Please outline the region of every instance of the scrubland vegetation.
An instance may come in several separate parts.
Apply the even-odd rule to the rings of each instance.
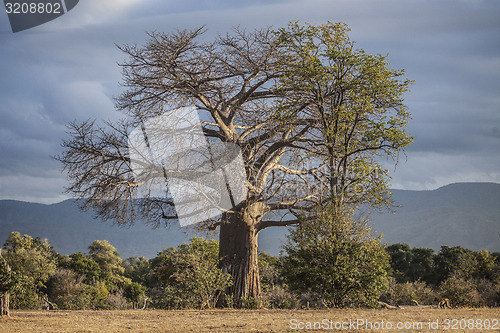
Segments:
[[[286,248],[288,253],[278,258],[260,251],[259,262],[262,295],[260,299],[244,298],[241,308],[294,309],[315,308],[378,307],[378,300],[394,305],[436,305],[438,299],[449,298],[453,307],[495,307],[500,299],[500,254],[443,246],[439,252],[423,248],[411,248],[406,244],[382,245],[378,239],[364,237],[369,230],[365,225],[347,222],[319,237],[312,237],[311,229],[303,228],[292,231]],[[10,291],[10,308],[14,310],[43,309],[46,305],[44,297],[61,310],[102,310],[146,308],[151,309],[211,309],[217,307],[234,308],[230,296],[221,301],[222,291],[231,284],[231,279],[218,268],[218,241],[194,238],[187,244],[163,250],[154,258],[134,257],[123,260],[113,246],[104,240],[95,241],[88,247],[88,253],[58,254],[48,241],[15,232],[10,235],[3,246],[1,267],[10,266],[11,271],[1,270],[2,292]],[[322,220],[319,225],[328,225],[328,220]],[[358,236],[352,237],[355,229]]]

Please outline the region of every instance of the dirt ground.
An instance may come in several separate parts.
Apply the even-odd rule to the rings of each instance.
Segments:
[[[287,332],[306,331],[383,332],[500,332],[500,309],[481,308],[477,309],[450,309],[444,310],[425,307],[408,307],[395,310],[358,309],[309,310],[207,310],[203,311],[191,310],[144,310],[90,311],[11,311],[11,317],[0,317],[0,333],[46,332]]]

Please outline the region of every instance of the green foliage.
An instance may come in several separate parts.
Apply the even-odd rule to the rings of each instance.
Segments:
[[[42,240],[26,235],[21,236],[19,232],[13,232],[7,239],[4,245],[3,255],[12,270],[21,275],[23,280],[37,290],[45,287],[44,283],[53,275],[56,269],[59,256],[47,240]]]
[[[329,167],[324,177],[329,181],[330,199],[340,205],[344,203],[368,203],[376,206],[388,203],[389,192],[388,185],[389,176],[377,161],[375,155],[383,154],[397,158],[398,153],[412,142],[413,138],[406,133],[405,128],[410,116],[403,102],[402,95],[406,92],[411,81],[401,79],[405,71],[389,70],[385,55],[367,55],[363,49],[354,49],[354,42],[348,37],[349,28],[343,23],[329,23],[318,26],[307,24],[301,26],[296,21],[277,31],[278,43],[284,56],[279,66],[284,75],[279,82],[278,90],[287,96],[275,113],[275,120],[292,124],[304,118],[314,119],[314,137],[318,140],[309,148],[311,160],[323,158]]]
[[[473,251],[457,246],[453,247],[443,246],[434,259],[437,275],[437,283],[441,282],[453,276],[462,278],[467,280],[473,277],[476,272],[476,268],[478,263]]]
[[[490,252],[486,250],[482,250],[474,253],[475,259],[477,263],[473,274],[475,278],[479,279],[483,279],[500,282],[499,277],[499,267],[497,261],[494,256],[490,254]]]
[[[91,285],[85,285],[87,284],[82,285],[82,289],[80,297],[84,300],[88,302],[87,306],[94,310],[98,310],[102,309],[104,310],[109,309],[112,307],[107,303],[107,299],[110,294],[106,283],[102,282],[98,282]]]
[[[144,287],[140,284],[136,282],[132,282],[130,283],[125,285],[124,287],[123,294],[126,299],[133,304],[133,308],[136,308],[138,303],[142,301],[145,293],[145,291]]]
[[[41,300],[40,300],[36,289],[33,285],[33,280],[16,271],[12,271],[12,287],[10,291],[10,304],[12,309],[35,309],[39,307]]]
[[[122,266],[124,267],[124,276],[128,278],[133,282],[137,282],[144,286],[152,286],[156,281],[156,277],[154,276],[154,272],[152,268],[152,261],[144,257],[132,257],[127,259],[122,262]]]
[[[70,260],[66,262],[64,266],[72,270],[78,274],[84,276],[84,283],[91,283],[97,281],[101,276],[101,270],[98,264],[92,259],[88,257],[82,252],[77,252],[69,256]]]
[[[95,310],[118,309],[126,308],[127,304],[126,300],[121,294],[120,290],[110,293],[106,283],[103,281],[94,281],[90,283],[84,283],[84,275],[80,275],[71,269],[59,268],[49,282],[49,299],[57,305],[60,310]]]
[[[244,309],[255,310],[261,308],[261,306],[262,304],[260,299],[259,298],[255,298],[250,296],[251,297],[242,297],[241,300],[242,308]]]
[[[122,287],[131,281],[123,276],[124,269],[120,255],[114,246],[112,246],[107,240],[95,240],[89,247],[89,256],[98,266],[100,270],[100,281],[105,281],[109,289],[114,291],[116,287]]]
[[[4,245],[2,253],[4,259],[11,269],[11,279],[10,283],[11,299],[12,308],[37,308],[39,299],[38,293],[45,290],[47,280],[54,274],[60,257],[47,240],[42,240],[26,235],[21,236],[19,232],[14,232],[9,235]]]
[[[451,302],[453,306],[477,306],[481,305],[481,298],[479,293],[474,282],[465,278],[459,274],[456,274],[451,276],[441,283],[439,288],[439,292],[442,298],[448,298]]]
[[[282,266],[282,262],[280,258],[275,256],[270,255],[263,251],[260,251],[258,255],[259,273],[261,289],[265,294],[268,291],[273,290],[275,287],[283,285],[284,281],[280,273]]]
[[[479,251],[473,251],[457,246],[453,247],[443,246],[436,255],[432,249],[411,248],[406,244],[393,244],[386,248],[391,258],[391,273],[395,280],[390,285],[390,289],[381,297],[389,303],[405,304],[412,299],[422,304],[430,304],[430,291],[441,298],[449,298],[454,306],[493,306],[498,303],[500,294],[499,273],[499,266],[495,256],[485,250]],[[428,282],[427,286],[424,282]]]
[[[316,295],[325,306],[343,307],[349,304],[374,306],[387,283],[388,257],[379,239],[371,237],[371,230],[365,223],[354,219],[344,212],[340,213],[330,209],[323,212],[319,212],[316,218],[302,222],[296,229],[292,230],[285,248],[287,252],[283,265],[283,274],[292,290],[304,293],[310,292]]]
[[[424,281],[428,283],[434,283],[436,278],[434,270],[434,250],[427,248],[420,248],[416,247],[411,249],[409,245],[399,243],[387,246],[386,249],[391,259],[390,260],[392,271],[392,275],[399,283],[407,282]]]
[[[7,262],[1,255],[1,248],[0,250],[0,297],[3,293],[8,292],[12,289],[13,285],[12,274],[10,267],[9,267]]]
[[[258,258],[263,295],[261,300],[250,297],[242,299],[242,307],[251,309],[260,307],[290,309],[306,306],[320,306],[373,305],[378,298],[390,304],[406,305],[416,301],[420,304],[432,304],[437,297],[449,298],[454,306],[493,306],[500,301],[499,263],[496,255],[485,251],[472,251],[459,247],[443,247],[436,255],[432,249],[411,248],[406,244],[394,244],[383,248],[379,240],[372,237],[366,224],[344,213],[335,213],[333,205],[314,219],[306,220],[297,228],[291,231],[286,247],[287,256],[280,258],[261,252]],[[48,242],[14,232],[8,239],[0,259],[0,293],[10,290],[12,309],[39,309],[44,304],[40,296],[46,292],[59,309],[120,309],[139,306],[146,292],[152,299],[152,305],[161,308],[210,308],[215,306],[223,290],[231,284],[230,276],[217,268],[219,247],[217,241],[194,238],[187,244],[164,250],[151,260],[134,257],[122,262],[116,250],[108,242],[95,241],[88,257],[81,252],[63,257],[57,254]],[[230,308],[233,303],[231,297],[226,296],[225,303]],[[5,268],[12,263],[13,269],[9,271]],[[41,260],[39,268],[33,260]],[[41,271],[40,267],[48,268],[48,271]],[[387,281],[388,273],[394,276]],[[391,268],[387,265],[389,256]]]
[[[214,240],[207,241],[201,238],[192,238],[189,244],[182,244],[177,249],[171,248],[163,251],[159,255],[161,264],[157,266],[156,270],[158,278],[165,282],[155,300],[156,304],[160,307],[167,308],[211,308],[215,306],[223,290],[231,285],[231,279],[229,274],[225,274],[217,267],[218,263],[218,242]],[[153,262],[159,263],[158,259]]]

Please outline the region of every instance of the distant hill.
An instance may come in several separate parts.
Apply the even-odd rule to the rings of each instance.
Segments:
[[[473,250],[487,249],[493,252],[500,252],[500,184],[492,183],[457,183],[442,187],[436,190],[426,191],[393,190],[393,199],[398,206],[394,208],[392,213],[386,212],[372,215],[372,225],[377,232],[383,233],[383,240],[388,243],[405,242],[413,246],[433,248],[437,250],[443,245],[454,246],[458,245]]]
[[[82,212],[77,206],[74,200],[68,200],[55,204],[49,205],[7,200],[0,200],[0,239],[1,245],[12,231],[18,231],[22,234],[27,234],[34,237],[47,238],[58,252],[62,254],[71,254],[77,252],[86,252],[89,245],[95,240],[108,240],[119,252],[122,258],[127,258],[131,256],[145,256],[149,258],[153,257],[164,248],[187,242],[192,237],[196,235],[192,232],[188,233],[177,225],[173,225],[168,228],[161,228],[153,229],[140,221],[132,226],[120,226],[94,218],[92,212]]]
[[[377,233],[383,233],[383,241],[389,243],[406,242],[412,246],[429,247],[438,250],[441,245],[459,245],[474,250],[487,249],[493,252],[500,250],[500,184],[488,183],[459,183],[445,186],[434,191],[419,191],[393,190],[393,199],[397,205],[392,211],[372,214],[372,225]],[[2,244],[13,230],[36,237],[47,238],[60,254],[69,254],[80,251],[85,252],[92,241],[105,239],[115,246],[123,258],[134,256],[144,256],[151,258],[163,249],[186,242],[196,234],[176,225],[166,228],[153,229],[141,222],[129,227],[121,227],[93,218],[92,212],[81,212],[73,200],[67,200],[56,204],[48,205],[8,200],[0,200],[0,240]],[[259,233],[259,249],[274,255],[279,254],[288,228],[269,228]]]

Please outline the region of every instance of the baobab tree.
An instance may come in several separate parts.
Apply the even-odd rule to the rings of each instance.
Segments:
[[[259,297],[260,291],[257,257],[258,233],[267,228],[300,223],[304,212],[312,212],[319,206],[331,204],[353,205],[362,204],[378,205],[388,200],[388,177],[377,161],[377,154],[397,160],[398,153],[412,141],[404,129],[409,117],[401,96],[407,89],[409,81],[401,79],[402,72],[388,69],[384,57],[367,55],[349,40],[347,25],[339,23],[317,26],[293,24],[280,30],[265,29],[248,32],[236,29],[231,34],[220,35],[212,41],[201,39],[205,29],[185,30],[169,34],[151,33],[145,46],[128,45],[119,47],[129,58],[122,64],[124,93],[117,98],[117,106],[127,117],[121,122],[99,127],[94,121],[69,124],[71,138],[63,142],[65,152],[56,158],[63,163],[71,182],[67,190],[79,199],[84,209],[93,208],[101,217],[123,224],[132,223],[140,216],[157,226],[179,218],[167,187],[160,196],[157,191],[139,190],[146,183],[134,175],[128,143],[131,131],[152,118],[172,114],[192,105],[198,110],[203,134],[209,145],[220,143],[237,147],[240,152],[245,174],[243,183],[245,198],[217,216],[201,222],[198,227],[219,230],[220,268],[232,276],[233,284],[228,292],[233,294],[236,305],[240,303],[242,297]],[[162,170],[167,182],[173,170]]]

